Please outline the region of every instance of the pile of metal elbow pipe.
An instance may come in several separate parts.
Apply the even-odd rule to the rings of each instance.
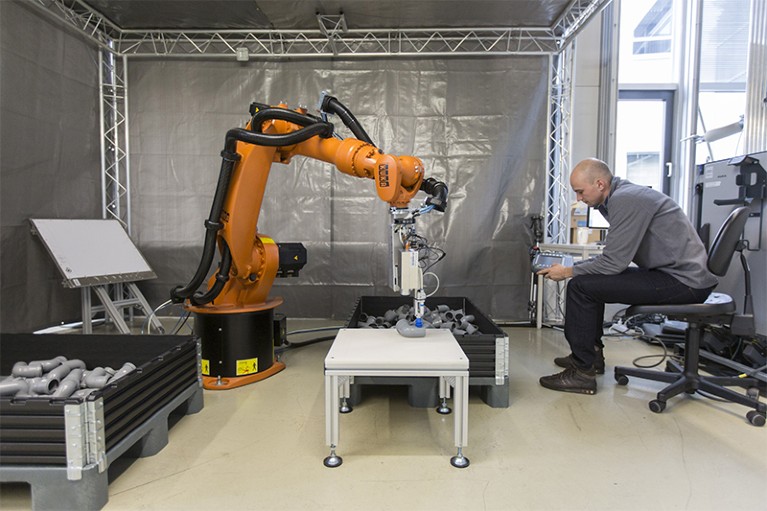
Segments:
[[[38,360],[27,363],[21,361],[14,364],[10,376],[0,382],[0,396],[27,397],[45,396],[57,398],[83,397],[114,382],[136,369],[134,364],[127,362],[118,370],[107,367],[97,367],[89,371],[83,361],[78,359],[69,360],[62,355],[48,360]]]
[[[475,315],[465,314],[464,309],[452,309],[446,305],[442,304],[433,309],[426,307],[422,320],[424,328],[433,328],[448,329],[455,335],[477,335],[481,333],[475,322]],[[396,309],[390,309],[380,316],[372,316],[361,311],[357,325],[358,328],[394,328],[401,320],[405,319],[412,325],[414,321],[413,308],[409,305],[405,304]]]

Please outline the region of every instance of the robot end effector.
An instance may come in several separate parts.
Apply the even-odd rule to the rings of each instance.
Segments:
[[[413,294],[413,307],[415,320],[412,326],[403,319],[397,326],[398,333],[406,337],[421,337],[425,335],[422,320],[425,310],[425,301],[427,297],[423,284],[424,270],[422,264],[421,251],[431,249],[426,244],[426,240],[417,234],[414,219],[433,210],[444,212],[447,206],[448,194],[448,187],[443,183],[431,177],[422,181],[420,189],[430,195],[418,209],[398,208],[394,207],[390,208],[391,216],[391,226],[390,249],[391,256],[390,281],[391,289],[405,296]]]
[[[434,209],[440,212],[445,212],[447,206],[448,196],[448,189],[446,184],[433,178],[427,178],[422,181],[420,189],[430,195],[425,202],[427,206],[433,206]]]

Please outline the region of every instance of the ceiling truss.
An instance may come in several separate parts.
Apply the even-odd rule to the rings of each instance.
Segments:
[[[349,29],[343,16],[317,15],[318,29],[307,30],[125,30],[115,25],[81,0],[29,0],[32,4],[76,30],[102,48],[119,56],[136,57],[180,57],[235,58],[239,60],[293,58],[330,58],[337,57],[352,58],[373,57],[545,55],[559,53],[582,27],[611,0],[574,0],[553,27],[529,28],[504,27],[494,28],[427,28],[405,29]]]

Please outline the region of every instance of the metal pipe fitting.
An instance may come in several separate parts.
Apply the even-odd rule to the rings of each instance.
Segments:
[[[404,337],[413,338],[421,337],[425,337],[425,328],[411,325],[409,321],[405,319],[401,319],[396,323],[395,327],[398,333]]]
[[[27,393],[29,390],[29,385],[27,380],[22,378],[8,378],[1,382],[0,383],[0,396],[11,396],[15,395],[19,393]]]
[[[25,362],[18,362],[13,365],[12,371],[12,376],[17,377],[24,377],[28,378],[37,377],[41,376],[43,371],[42,366],[38,364],[34,366],[30,365]]]
[[[65,398],[69,397],[80,388],[80,381],[84,370],[80,368],[75,368],[64,378],[61,381],[57,389],[53,392],[52,397],[58,397]]]
[[[65,364],[61,364],[59,360],[59,365],[39,378],[35,378],[30,387],[31,390],[39,394],[51,394],[57,389],[62,379],[68,375],[71,371],[70,367]]]
[[[95,389],[100,389],[106,385],[110,377],[106,371],[104,367],[98,367],[93,370],[84,374],[83,377],[82,382],[86,388]]]
[[[135,365],[127,361],[108,381],[110,384],[123,377],[137,368]]]

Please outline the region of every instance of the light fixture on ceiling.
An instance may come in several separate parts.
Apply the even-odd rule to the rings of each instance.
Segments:
[[[236,53],[236,60],[240,62],[247,62],[249,59],[249,53],[248,48],[244,47],[239,47],[235,49]]]

